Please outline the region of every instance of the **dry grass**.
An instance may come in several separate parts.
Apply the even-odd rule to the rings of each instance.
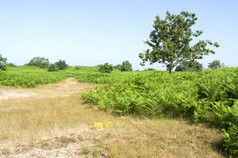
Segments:
[[[81,157],[152,157],[223,157],[214,146],[221,138],[218,130],[208,128],[202,125],[190,125],[184,121],[164,119],[157,119],[153,120],[143,119],[144,120],[130,118],[124,119],[119,119],[111,114],[99,111],[93,108],[87,108],[78,97],[78,94],[85,90],[96,86],[95,84],[79,83],[72,79],[68,79],[56,84],[42,86],[32,89],[16,89],[22,91],[33,92],[37,95],[21,98],[13,98],[0,100],[0,157]],[[109,128],[93,129],[94,122],[102,122],[104,125],[112,120],[113,126]]]

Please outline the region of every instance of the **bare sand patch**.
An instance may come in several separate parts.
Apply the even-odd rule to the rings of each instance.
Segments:
[[[2,99],[6,99],[17,98],[28,97],[36,95],[36,94],[35,92],[31,92],[20,90],[4,89],[0,89],[0,100]]]
[[[0,89],[0,100],[7,99],[23,98],[30,97],[45,97],[49,98],[49,97],[68,96],[73,94],[77,94],[89,89],[95,87],[96,84],[85,83],[81,83],[76,80],[77,79],[71,78],[67,78],[58,83],[54,84],[44,85],[39,86],[35,88],[20,88],[4,87]]]

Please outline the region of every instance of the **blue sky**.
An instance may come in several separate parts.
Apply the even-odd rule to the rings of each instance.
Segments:
[[[237,18],[238,14],[238,1],[234,0],[178,0],[104,0],[89,0],[87,1],[79,0],[0,0],[0,54],[8,59],[8,61],[19,65],[27,64],[33,57],[39,56],[48,58],[52,64],[60,59],[64,59],[70,65],[76,65],[93,66],[107,62],[116,65],[128,59],[132,64],[134,69],[142,70],[151,67],[161,70],[166,68],[161,64],[156,63],[151,66],[148,62],[144,68],[139,65],[140,61],[138,54],[148,48],[142,41],[149,39],[149,34],[153,29],[152,25],[156,15],[164,19],[166,10],[176,15],[182,11],[187,11],[195,13],[198,18],[193,30],[203,30],[204,34],[197,39],[207,39],[220,44],[220,48],[213,48],[217,54],[206,56],[200,61],[205,67],[213,60],[218,59],[227,66],[238,66],[238,53],[236,46],[238,43],[238,22]]]

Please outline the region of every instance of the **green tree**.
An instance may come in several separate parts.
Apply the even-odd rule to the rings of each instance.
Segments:
[[[42,68],[48,68],[49,66],[49,60],[43,57],[34,57],[34,58],[30,60],[30,62],[26,65],[30,66],[34,66]]]
[[[104,73],[111,73],[113,70],[113,66],[111,64],[105,63],[104,65],[100,65],[99,68],[99,72]]]
[[[121,66],[119,63],[118,65],[114,66],[114,68],[119,70],[122,71],[132,71],[133,70],[132,67],[131,63],[128,62],[130,61],[124,61]]]
[[[114,68],[115,69],[117,69],[121,71],[122,69],[122,65],[118,64],[119,65],[115,65]]]
[[[124,61],[122,64],[121,72],[122,71],[132,71],[132,65],[128,62],[130,61]]]
[[[60,69],[58,70],[63,70],[68,68],[68,66],[65,61],[66,60],[59,60],[59,61],[55,63],[58,67]]]
[[[177,65],[175,71],[202,71],[203,69],[203,65],[197,61],[183,61],[181,64]]]
[[[214,61],[208,64],[208,67],[211,69],[218,69],[219,68],[224,67],[224,62],[222,65],[220,61],[221,60],[214,60]]]
[[[49,72],[59,71],[59,67],[55,64],[50,64],[49,68],[48,69]]]
[[[2,57],[1,53],[0,56],[0,69],[5,70],[6,70],[5,66],[6,68],[7,58]]]
[[[218,43],[213,43],[208,40],[201,40],[194,45],[190,45],[190,44],[194,37],[200,36],[204,32],[197,30],[194,33],[191,28],[194,25],[197,18],[194,13],[191,13],[183,11],[177,15],[172,14],[167,11],[165,21],[158,16],[157,15],[153,25],[154,29],[150,34],[150,40],[145,41],[145,43],[152,47],[152,50],[148,49],[143,53],[139,54],[140,59],[142,59],[141,65],[143,66],[148,60],[152,64],[157,62],[165,64],[170,73],[172,73],[173,68],[184,60],[190,61],[196,59],[202,59],[203,55],[207,55],[210,53],[214,54],[214,51],[207,48],[208,45],[219,47]]]

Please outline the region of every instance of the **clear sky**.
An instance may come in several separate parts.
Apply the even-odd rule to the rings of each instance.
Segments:
[[[130,61],[135,69],[143,70],[145,68],[152,67],[161,70],[166,69],[160,64],[156,63],[151,67],[148,62],[144,68],[139,65],[140,61],[138,54],[148,48],[142,41],[149,39],[149,34],[153,29],[152,25],[156,15],[164,19],[166,10],[176,15],[182,11],[187,11],[195,13],[198,18],[193,30],[203,30],[204,34],[198,38],[220,43],[220,48],[214,48],[216,55],[205,56],[203,60],[199,60],[206,68],[208,63],[216,59],[219,60],[227,66],[238,66],[238,52],[237,48],[238,42],[238,0],[136,0],[38,0],[0,0],[0,53],[3,57],[7,57],[8,61],[18,65],[22,65],[27,63],[34,57],[38,56],[48,58],[52,64],[60,59],[66,60],[67,63],[72,66],[78,65],[93,66],[107,62],[114,65],[119,64],[126,60]]]

